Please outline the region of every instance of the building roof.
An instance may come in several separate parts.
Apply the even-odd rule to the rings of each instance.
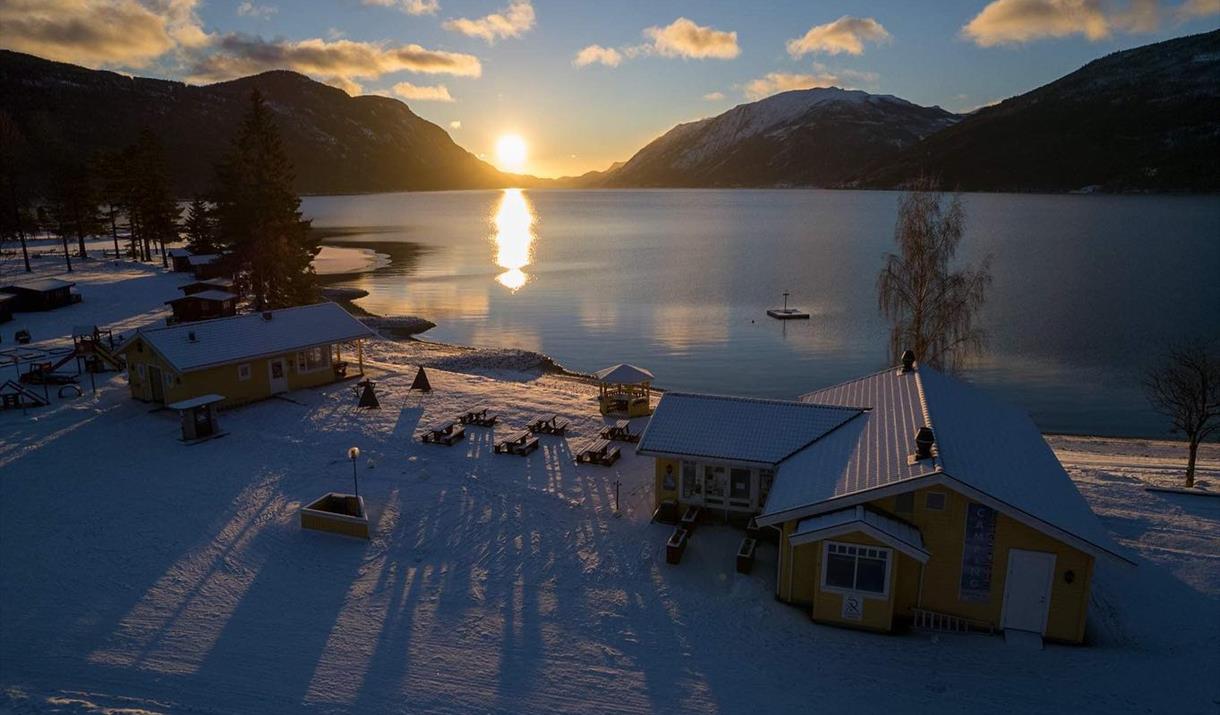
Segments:
[[[13,289],[30,290],[40,292],[44,292],[69,287],[76,286],[74,282],[65,281],[60,279],[47,277],[48,278],[37,278],[14,282],[4,286],[3,290]]]
[[[636,450],[643,454],[711,459],[760,465],[774,465],[862,413],[859,409],[817,405],[795,402],[674,392],[667,392],[662,396]]]
[[[192,255],[189,249],[183,248],[171,248],[173,249],[168,249],[167,254],[172,257],[188,257]]]
[[[598,371],[594,373],[600,382],[611,384],[639,384],[652,381],[655,377],[650,371],[628,364],[621,363]]]
[[[178,410],[185,410],[207,405],[221,402],[226,399],[224,396],[216,394],[206,394],[167,405],[168,408]]]
[[[219,288],[231,288],[234,284],[234,279],[225,277],[215,277],[208,279],[200,279],[189,282],[178,287],[179,291],[196,286],[211,286]]]
[[[881,488],[902,491],[933,483],[944,484],[1042,530],[1058,530],[1067,540],[1078,539],[1081,547],[1126,558],[1084,500],[1031,419],[1023,411],[996,401],[972,386],[922,365],[905,374],[894,368],[803,396],[802,402],[870,408],[865,416],[809,446],[780,465],[760,523],[774,523],[839,508],[855,499],[872,499]],[[933,429],[936,440],[932,459],[913,461],[915,430],[925,425]]]
[[[181,297],[165,301],[168,305],[195,299],[214,301],[225,301],[235,299],[237,295],[225,291],[209,289]]]
[[[371,337],[375,334],[335,303],[324,302],[317,304],[195,322],[165,327],[140,330],[123,346],[123,350],[141,338],[176,370],[185,373],[210,367],[300,350],[310,347]]]
[[[854,507],[817,515],[801,520],[796,529],[790,536],[792,543],[798,545],[855,532],[865,533],[922,562],[926,562],[930,555],[924,546],[921,534],[915,526],[858,505]]]
[[[0,302],[5,302],[16,299],[18,297],[14,294],[0,292]]]
[[[211,264],[217,261],[221,258],[221,254],[203,254],[201,255],[190,255],[188,258],[189,265],[194,266]]]

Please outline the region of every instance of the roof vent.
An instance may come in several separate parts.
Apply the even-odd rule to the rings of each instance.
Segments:
[[[188,341],[193,343],[197,341],[197,337],[195,331],[188,331]]]
[[[930,427],[924,426],[918,429],[915,435],[915,441],[916,449],[914,457],[918,460],[928,459],[932,458],[932,451],[935,441],[933,430]]]
[[[262,316],[263,320],[268,321],[272,320],[273,316],[272,311],[263,311]]]
[[[900,359],[901,361],[901,373],[908,373],[914,370],[915,357],[915,353],[911,350],[908,349],[903,352]]]

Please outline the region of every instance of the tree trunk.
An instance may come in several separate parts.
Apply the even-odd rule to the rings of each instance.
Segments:
[[[112,236],[114,247],[116,261],[120,260],[120,251],[117,236],[117,229],[116,210],[113,204],[112,204],[109,211],[112,230]]]
[[[160,250],[163,268],[168,268],[169,265],[165,246],[165,242],[164,237],[160,237]]]
[[[68,273],[73,271],[70,254],[66,230],[61,223],[59,230],[60,235],[65,255],[65,259]]]
[[[15,223],[19,240],[21,245],[25,270],[28,273],[32,272],[28,251],[25,232],[22,225],[21,216],[21,210],[16,197],[15,191],[10,184],[10,197],[13,207]]]
[[[1199,443],[1197,436],[1192,436],[1189,443],[1188,460],[1185,481],[1186,488],[1193,488],[1195,484],[1195,473],[1197,454]]]

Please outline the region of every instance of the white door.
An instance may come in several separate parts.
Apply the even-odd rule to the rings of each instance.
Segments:
[[[269,361],[269,377],[271,394],[276,394],[283,393],[288,391],[288,383],[286,373],[286,361],[282,358],[274,358]]]
[[[1055,555],[1049,553],[1010,549],[1008,559],[1003,610],[1003,628],[1044,634],[1050,602],[1051,590],[1055,569]]]

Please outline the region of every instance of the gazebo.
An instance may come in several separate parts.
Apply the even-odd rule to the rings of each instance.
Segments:
[[[599,404],[602,415],[624,415],[628,417],[646,416],[651,414],[650,397],[654,375],[647,370],[628,364],[618,364],[595,373],[599,383]]]

